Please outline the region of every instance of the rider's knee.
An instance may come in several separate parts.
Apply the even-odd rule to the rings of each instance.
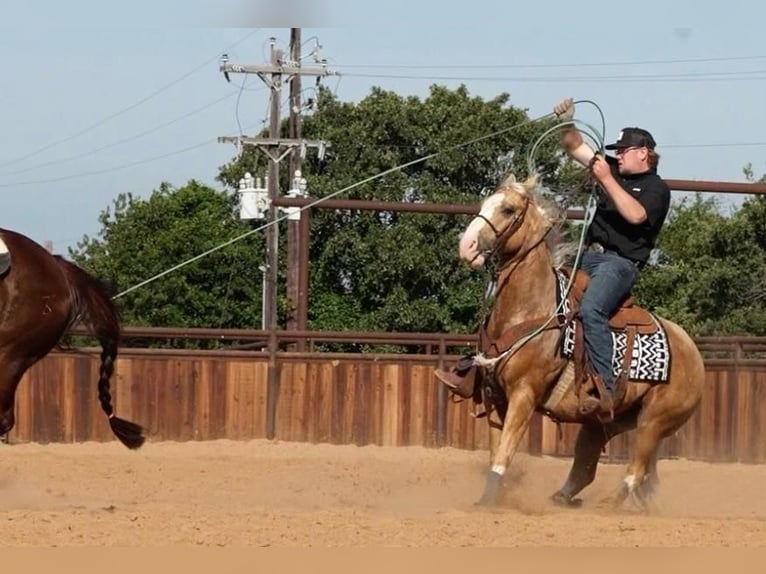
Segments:
[[[579,314],[582,320],[587,323],[602,321],[608,318],[606,313],[601,306],[587,300],[584,300],[581,306]]]

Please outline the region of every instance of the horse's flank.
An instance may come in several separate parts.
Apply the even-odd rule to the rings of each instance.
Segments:
[[[143,430],[137,425],[114,416],[109,388],[118,350],[120,327],[117,311],[103,284],[80,268],[58,256],[53,256],[41,246],[23,235],[9,230],[0,230],[0,235],[7,246],[11,256],[11,267],[0,279],[0,359],[4,367],[0,374],[0,433],[7,433],[14,425],[14,405],[16,388],[27,370],[51,351],[75,322],[82,321],[102,346],[101,363],[99,370],[98,391],[101,405],[117,438],[130,448],[139,448],[144,441]]]

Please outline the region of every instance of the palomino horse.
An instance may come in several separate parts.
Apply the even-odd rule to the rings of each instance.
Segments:
[[[98,340],[102,348],[98,384],[98,393],[101,406],[108,418],[112,432],[123,444],[132,449],[139,448],[144,442],[143,429],[134,423],[115,417],[111,403],[110,382],[117,354],[120,329],[118,315],[105,287],[82,269],[58,256],[53,256],[41,246],[23,235],[7,230],[0,229],[0,250],[3,256],[4,268],[0,277],[0,412],[0,434],[6,434],[14,425],[14,406],[16,389],[24,373],[34,364],[50,352],[74,323],[81,320],[88,324],[92,335]],[[6,267],[9,255],[11,268]]]
[[[681,327],[665,319],[656,318],[657,329],[664,328],[666,347],[672,360],[666,379],[659,383],[642,381],[630,376],[625,397],[612,420],[605,422],[581,414],[579,408],[580,386],[561,384],[565,378],[573,379],[573,359],[561,352],[562,330],[568,328],[557,312],[562,282],[555,271],[554,257],[544,239],[557,220],[554,206],[534,194],[539,179],[535,176],[520,184],[511,174],[493,194],[483,201],[480,213],[468,226],[460,240],[460,257],[475,267],[481,267],[489,256],[497,260],[495,300],[483,328],[484,349],[495,348],[495,362],[484,363],[477,378],[489,413],[491,465],[480,504],[496,504],[502,479],[535,411],[543,412],[556,420],[582,423],[576,442],[573,464],[566,482],[552,497],[557,504],[575,506],[581,502],[575,496],[594,480],[601,450],[611,438],[623,432],[635,429],[631,460],[624,480],[613,502],[620,505],[629,495],[646,509],[657,480],[656,471],[659,442],[683,425],[690,417],[701,400],[704,378],[703,360],[693,341]],[[503,395],[501,402],[486,401],[488,395]],[[633,307],[645,317],[652,317],[638,307]]]

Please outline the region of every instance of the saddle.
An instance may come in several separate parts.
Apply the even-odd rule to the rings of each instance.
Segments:
[[[11,256],[7,246],[0,236],[0,276],[4,276],[10,267],[11,261]]]
[[[661,329],[653,316],[645,309],[635,305],[633,296],[629,293],[622,301],[610,318],[609,325],[612,330],[624,332],[626,337],[625,348],[621,368],[614,382],[616,403],[613,407],[618,407],[625,394],[630,372],[630,367],[636,335],[652,335]],[[581,407],[584,401],[595,389],[602,398],[605,391],[602,379],[588,365],[584,346],[583,329],[579,327],[576,332],[573,354],[575,391],[579,398]],[[586,271],[578,270],[569,293],[571,307],[577,312],[590,279]],[[560,270],[566,275],[567,279],[571,279],[571,269],[564,268]]]
[[[484,355],[489,358],[497,357],[517,341],[540,326],[545,330],[561,330],[562,339],[569,323],[579,321],[577,314],[590,278],[586,272],[578,270],[568,295],[570,311],[564,316],[559,316],[557,321],[547,321],[548,317],[532,319],[513,326],[497,339],[490,338],[484,324],[479,331],[479,347]],[[633,294],[628,294],[610,318],[609,323],[611,330],[625,333],[625,349],[619,374],[615,381],[615,394],[618,399],[622,399],[630,374],[631,359],[637,335],[653,335],[662,329],[649,311],[634,304]],[[472,356],[465,358],[449,371],[436,370],[436,375],[457,397],[465,399],[473,398],[476,403],[481,402],[482,390],[476,379],[476,369],[473,365]],[[576,328],[571,358],[574,369],[575,391],[581,403],[596,389],[601,397],[604,391],[603,383],[587,364],[582,328]],[[571,268],[560,268],[568,283],[571,276]]]
[[[639,334],[651,334],[657,332],[659,327],[652,315],[644,308],[634,305],[634,299],[632,294],[628,294],[621,302],[618,308],[609,320],[609,324],[612,329],[618,331],[626,331],[633,330]],[[584,271],[578,270],[573,284],[570,290],[569,295],[573,303],[573,307],[578,309],[590,279],[589,275]],[[564,268],[560,269],[569,279],[571,276],[571,269]]]

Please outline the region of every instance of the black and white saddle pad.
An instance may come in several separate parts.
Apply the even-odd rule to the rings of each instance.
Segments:
[[[630,368],[629,379],[638,381],[657,382],[667,382],[670,368],[670,349],[666,331],[656,316],[651,314],[658,327],[657,332],[650,334],[637,334],[635,338],[630,361]],[[612,360],[613,372],[616,378],[622,368],[627,342],[627,333],[619,331],[612,331],[613,347],[614,351]],[[570,359],[573,355],[575,340],[575,330],[581,326],[577,321],[573,321],[567,328],[562,339],[562,355]],[[569,279],[561,271],[556,271],[558,281],[557,300],[561,303],[561,295],[565,292]],[[560,312],[565,315],[571,308],[570,302],[566,300]]]

